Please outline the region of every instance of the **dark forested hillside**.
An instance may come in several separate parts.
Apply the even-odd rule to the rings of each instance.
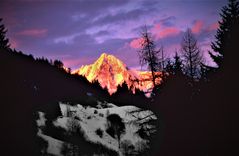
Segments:
[[[90,84],[85,78],[69,74],[63,69],[48,63],[48,61],[41,59],[36,60],[32,56],[28,56],[19,52],[13,51],[9,49],[0,49],[0,65],[2,69],[0,79],[1,115],[1,147],[5,151],[1,151],[1,154],[5,153],[7,155],[15,155],[19,152],[25,155],[32,155],[35,150],[33,147],[35,142],[34,138],[36,134],[36,130],[34,130],[34,116],[36,110],[41,111],[39,110],[52,114],[49,118],[53,119],[60,115],[58,101],[68,101],[80,103],[83,105],[96,105],[98,100],[103,97],[107,97],[108,93],[100,88]],[[87,93],[91,93],[95,98],[87,96]]]
[[[107,91],[101,88],[98,82],[90,83],[83,77],[76,75],[72,75],[65,70],[61,62],[59,61],[53,63],[44,58],[38,59],[32,57],[8,48],[2,48],[0,52],[0,65],[2,68],[2,73],[0,78],[1,112],[1,137],[2,139],[1,154],[6,155],[18,155],[18,153],[22,153],[24,155],[42,155],[42,150],[46,145],[42,139],[37,134],[38,130],[36,125],[36,121],[38,118],[38,111],[44,112],[48,121],[49,127],[51,127],[51,122],[62,116],[59,106],[59,102],[65,102],[71,105],[80,104],[85,107],[90,106],[96,107],[99,101],[113,102],[119,106],[134,105],[142,108],[149,109],[149,105],[144,104],[151,102],[140,92],[134,94],[123,85],[117,94],[110,97]],[[57,138],[62,137],[60,133],[62,131],[52,128],[46,129],[47,134],[53,135]],[[95,146],[100,149],[105,149],[100,146],[83,141],[84,148],[89,148],[92,150]]]
[[[239,138],[238,129],[239,131],[239,117],[238,112],[239,108],[238,101],[238,91],[239,87],[238,82],[238,60],[239,20],[239,2],[234,0],[229,0],[228,5],[222,8],[222,14],[221,12],[222,21],[220,21],[215,40],[212,44],[212,48],[215,52],[210,52],[212,58],[218,66],[216,67],[206,67],[206,75],[199,80],[193,81],[189,80],[178,68],[174,69],[171,75],[166,80],[156,93],[154,104],[160,110],[162,119],[164,124],[163,135],[163,141],[159,155],[196,155],[235,156],[239,154],[238,150],[239,144],[238,142]]]

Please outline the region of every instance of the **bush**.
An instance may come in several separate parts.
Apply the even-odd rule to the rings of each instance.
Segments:
[[[117,114],[109,114],[111,115],[107,116],[107,128],[106,132],[112,137],[118,140],[119,150],[120,148],[120,139],[122,134],[125,133],[125,125],[121,117]]]
[[[66,125],[68,128],[68,132],[71,133],[71,134],[80,132],[80,128],[81,129],[80,125],[78,121],[72,118],[69,118],[67,121]]]
[[[100,117],[104,117],[104,114],[100,113],[99,114]]]
[[[97,135],[101,138],[102,138],[103,134],[103,130],[102,130],[99,128],[95,131]]]
[[[134,145],[132,143],[130,140],[125,140],[121,142],[121,149],[122,153],[126,156],[131,156],[136,154]]]
[[[81,117],[75,116],[74,115],[74,119],[81,121],[83,121],[79,118]]]

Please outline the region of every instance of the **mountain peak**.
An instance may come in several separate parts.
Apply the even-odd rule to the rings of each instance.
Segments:
[[[102,53],[99,58],[98,58],[96,62],[100,62],[102,64],[106,63],[112,65],[117,65],[117,64],[121,66],[126,67],[126,65],[120,60],[113,55],[105,53]]]
[[[104,58],[108,56],[110,54],[108,54],[104,52],[104,53],[101,54],[100,58],[103,57]]]
[[[112,94],[117,91],[117,89],[118,85],[122,85],[125,81],[129,88],[130,86],[135,89],[136,88],[138,88],[145,91],[153,86],[152,82],[148,80],[144,81],[140,84],[134,84],[136,83],[131,80],[138,78],[139,79],[145,78],[150,79],[151,74],[148,72],[132,71],[127,69],[125,64],[120,60],[113,55],[108,54],[106,53],[102,53],[98,59],[92,64],[83,66],[77,70],[73,71],[73,74],[77,73],[78,74],[86,77],[89,82],[93,82],[97,80],[100,84],[102,88],[107,88],[109,93]],[[160,79],[159,82],[160,84]]]

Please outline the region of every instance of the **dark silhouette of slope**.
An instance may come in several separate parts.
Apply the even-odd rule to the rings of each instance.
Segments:
[[[0,119],[1,125],[1,155],[18,155],[19,152],[23,155],[36,155],[34,147],[39,146],[35,144],[37,130],[35,126],[35,115],[36,111],[42,111],[49,115],[46,117],[51,121],[61,114],[58,104],[59,101],[69,101],[73,104],[76,103],[80,103],[83,105],[96,105],[98,100],[104,97],[105,92],[100,89],[90,85],[88,81],[85,78],[69,74],[63,69],[48,63],[50,62],[43,59],[35,60],[32,56],[28,56],[10,49],[0,49],[0,64],[1,68],[0,85],[1,109],[2,111]],[[94,98],[90,97],[88,93],[94,94]]]

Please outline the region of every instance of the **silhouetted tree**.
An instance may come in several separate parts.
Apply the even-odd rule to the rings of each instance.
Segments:
[[[10,47],[9,41],[6,37],[6,34],[7,30],[4,25],[5,24],[0,24],[0,44],[0,48],[7,49]],[[0,23],[2,22],[2,18],[0,18]]]
[[[125,126],[124,122],[123,122],[121,117],[117,114],[109,114],[111,115],[107,116],[107,123],[108,127],[106,131],[108,134],[114,138],[115,138],[118,140],[119,150],[120,148],[120,140],[121,136],[125,131]]]
[[[200,66],[200,80],[206,81],[208,78],[208,71],[211,69],[209,68],[208,67],[208,66],[202,63]]]
[[[70,75],[72,71],[72,69],[71,68],[67,68],[67,71]]]
[[[174,58],[173,56],[173,60],[170,60],[170,58],[167,62],[166,67],[166,72],[168,72],[170,74],[176,75],[180,73],[182,74],[183,70],[182,72],[183,65],[182,61],[180,57],[176,51]]]
[[[131,91],[130,91],[126,82],[123,82],[123,84],[118,86],[117,89],[117,90],[116,95],[118,91],[119,94],[120,93],[131,93]]]
[[[182,56],[183,54],[185,72],[191,79],[192,80],[199,77],[199,73],[200,65],[202,62],[202,55],[200,50],[197,44],[197,40],[196,39],[192,33],[191,29],[187,29],[183,37],[183,39],[181,44]]]
[[[37,61],[44,64],[50,64],[49,60],[47,58],[43,57],[39,58],[37,58],[36,61]]]
[[[169,59],[168,58],[165,69],[167,73],[172,74],[173,74],[173,62]]]
[[[211,52],[209,52],[210,55],[213,60],[217,65],[220,68],[222,65],[224,59],[225,51],[229,48],[232,50],[238,49],[238,43],[235,42],[238,41],[239,36],[238,32],[239,24],[239,4],[238,0],[229,0],[228,4],[222,8],[220,15],[223,18],[217,23],[219,23],[219,27],[215,36],[216,40],[217,41],[212,42],[211,46],[215,53]],[[234,60],[232,51],[230,51],[231,55],[225,54],[229,57],[231,56],[232,60],[230,61]],[[236,53],[238,53],[237,50]]]
[[[173,69],[175,74],[179,73],[177,72],[182,72],[183,64],[181,59],[177,52],[176,53],[174,57]]]
[[[159,51],[161,54],[159,61],[159,68],[162,72],[162,77],[164,80],[165,76],[165,72],[166,68],[165,63],[165,59],[164,48],[162,45]],[[168,61],[167,63],[169,63]]]
[[[148,31],[146,25],[145,27],[142,31],[141,35],[142,39],[142,44],[141,42],[142,49],[138,51],[140,62],[141,65],[148,65],[148,67],[152,74],[152,81],[154,86],[156,86],[156,81],[155,83],[156,77],[155,72],[158,71],[159,63],[159,56],[160,50],[156,50],[155,44],[153,39],[151,35]]]
[[[54,62],[54,66],[55,66],[60,69],[62,69],[64,65],[60,60],[55,60]]]

